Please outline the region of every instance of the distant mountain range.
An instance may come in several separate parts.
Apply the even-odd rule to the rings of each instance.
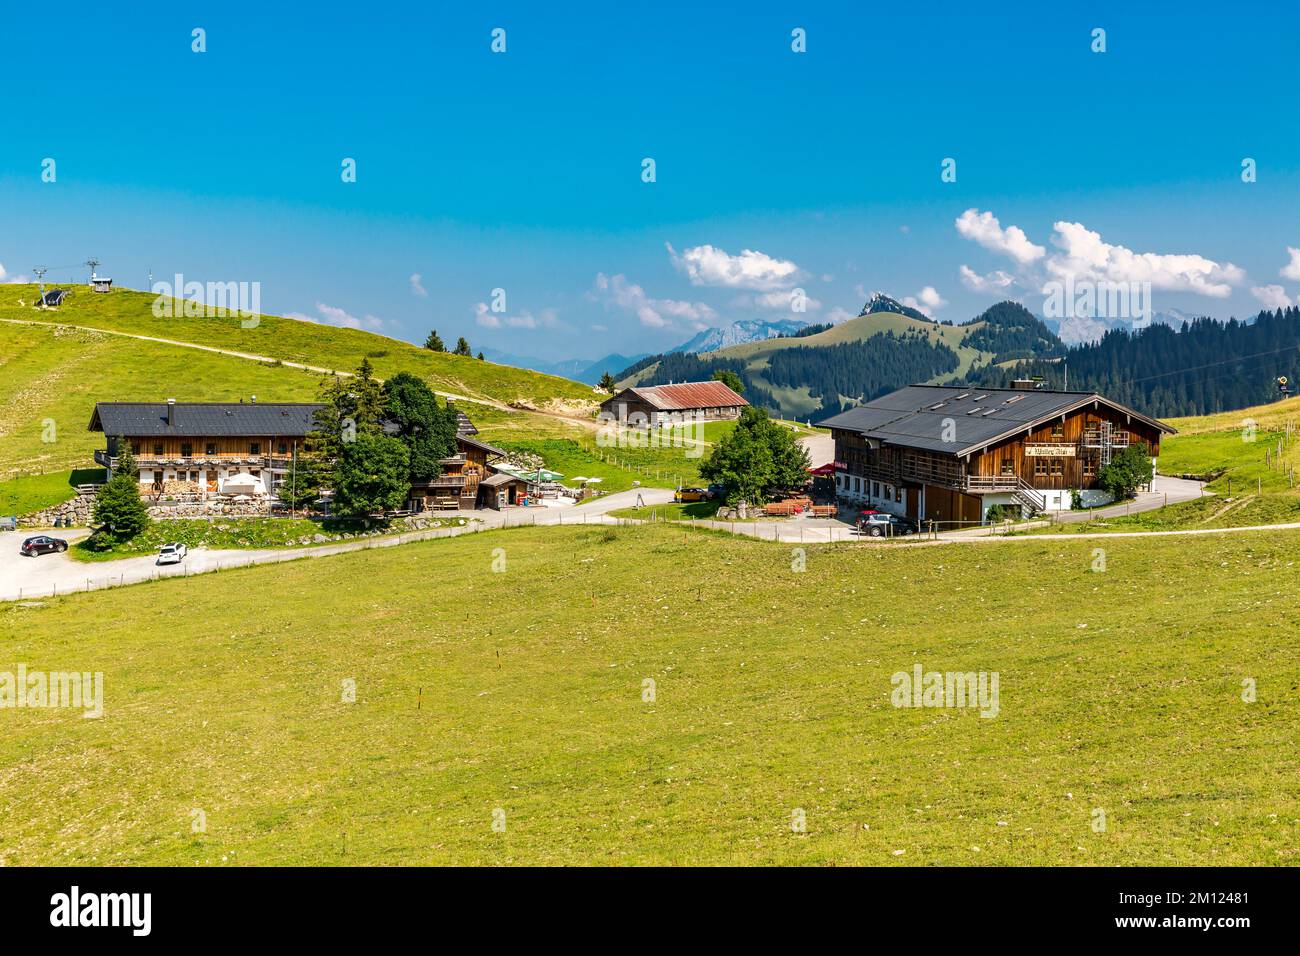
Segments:
[[[715,371],[732,371],[740,377],[750,403],[772,409],[785,417],[816,420],[910,383],[950,381],[983,366],[1060,356],[1066,348],[1042,322],[1016,302],[999,303],[965,326],[937,323],[882,293],[873,294],[857,317],[832,325],[804,325],[708,352],[673,351],[641,360],[617,375],[622,384],[650,385],[711,378]],[[759,333],[769,324],[755,323],[740,332]]]
[[[614,353],[597,360],[585,359],[548,360],[516,355],[496,349],[483,348],[485,359],[493,362],[555,375],[592,385],[596,384],[605,372],[615,375],[648,357],[649,353],[626,355]],[[793,335],[808,326],[807,320],[783,319],[774,321],[752,320],[737,321],[727,326],[702,330],[689,340],[669,350],[668,353],[701,353],[767,339]]]
[[[520,356],[490,348],[483,348],[483,353],[486,360],[499,364],[522,368],[562,377],[592,385],[597,384],[603,374],[607,372],[616,375],[623,369],[647,357],[648,352],[629,355],[613,353],[597,360],[584,359],[546,360],[525,356]]]
[[[1133,319],[1112,319],[1076,316],[1059,320],[1039,316],[1040,320],[1066,344],[1070,346],[1098,342],[1107,330],[1119,328],[1134,329]],[[1151,325],[1167,325],[1177,331],[1186,323],[1190,324],[1197,319],[1206,317],[1193,315],[1174,308],[1152,313]]]
[[[708,352],[757,341],[793,335],[808,325],[807,320],[783,319],[774,321],[752,320],[740,320],[723,327],[705,329],[686,342],[668,351],[672,353],[695,353]]]

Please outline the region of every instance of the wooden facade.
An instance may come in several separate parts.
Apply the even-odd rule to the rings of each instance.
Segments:
[[[600,419],[631,427],[660,427],[688,422],[737,419],[748,402],[721,382],[712,381],[626,388],[602,402],[600,409]]]
[[[981,522],[990,504],[1020,505],[1031,511],[1070,509],[1074,493],[1100,495],[1098,479],[1101,468],[1127,446],[1140,445],[1152,459],[1159,456],[1161,436],[1169,427],[1097,397],[1091,402],[1076,393],[1061,393],[1062,411],[1023,423],[1024,427],[966,448],[953,440],[953,451],[943,450],[913,421],[893,434],[888,424],[874,431],[840,427],[834,418],[829,422],[836,447],[837,489],[841,497],[878,504],[881,508],[916,519],[959,524]],[[948,401],[938,395],[939,400],[916,411],[921,423],[948,414],[957,416],[944,419],[959,435],[962,411],[942,412]],[[1002,393],[977,408],[965,408],[964,414],[978,414],[984,409],[1011,405]],[[920,448],[906,445],[908,429],[917,429]],[[967,399],[968,392],[953,399]]]
[[[457,436],[458,455],[441,461],[442,473],[430,482],[412,485],[408,507],[414,511],[460,509],[472,510],[480,506],[480,483],[496,471],[489,465],[489,459],[506,455],[503,451],[464,434]],[[492,503],[496,502],[496,493],[492,492]]]
[[[136,462],[142,493],[148,495],[189,495],[206,496],[222,492],[226,481],[244,475],[259,479],[266,493],[272,493],[291,474],[302,439],[298,436],[283,437],[269,434],[257,436],[188,436],[181,438],[166,436],[124,436]],[[116,466],[120,452],[118,436],[108,436],[106,450],[94,452],[95,461],[106,468],[111,475]]]

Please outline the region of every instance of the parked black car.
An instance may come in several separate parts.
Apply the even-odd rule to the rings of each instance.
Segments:
[[[910,519],[881,512],[863,513],[858,519],[857,526],[859,533],[875,537],[912,535],[918,531],[917,524]]]
[[[69,544],[64,540],[42,535],[25,539],[20,547],[20,554],[27,556],[35,556],[48,553],[65,552]]]

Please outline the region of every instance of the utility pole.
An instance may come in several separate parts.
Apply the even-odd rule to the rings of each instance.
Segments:
[[[1063,358],[1064,374],[1064,391],[1069,391],[1068,376],[1068,356]]]
[[[93,281],[96,276],[96,269],[100,262],[97,258],[91,257],[84,264],[92,270],[90,276],[91,282],[88,284],[93,284]]]
[[[36,267],[32,270],[37,277],[40,285],[41,302],[41,306],[45,307],[45,288],[43,278],[48,270],[43,266],[41,267]]]

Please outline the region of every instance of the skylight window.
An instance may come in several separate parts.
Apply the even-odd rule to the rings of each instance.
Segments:
[[[976,406],[970,410],[965,414],[969,415],[974,415],[980,412],[983,406]]]
[[[1025,397],[1022,395],[1017,395],[1007,399],[1002,403],[1005,405],[1009,405],[1019,401]]]
[[[936,410],[943,407],[947,404],[946,400],[933,405],[929,407],[929,410]]]

